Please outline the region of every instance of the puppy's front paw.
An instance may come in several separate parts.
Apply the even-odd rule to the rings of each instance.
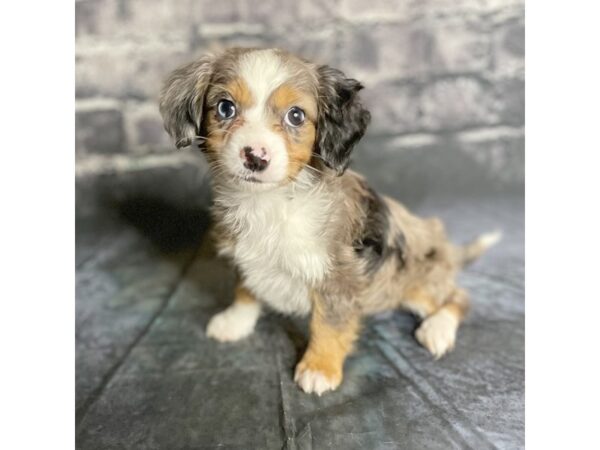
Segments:
[[[340,384],[342,380],[342,372],[341,371],[324,370],[323,368],[319,369],[316,364],[311,364],[302,360],[296,367],[294,380],[305,393],[315,393],[320,396],[324,392],[336,389]]]
[[[231,342],[239,340],[246,337],[252,333],[261,310],[257,304],[238,304],[236,303],[224,311],[212,317],[207,326],[206,335],[220,342]]]
[[[458,328],[458,320],[448,311],[442,310],[425,319],[417,330],[415,336],[419,343],[429,350],[430,353],[437,359],[454,348],[457,328]]]

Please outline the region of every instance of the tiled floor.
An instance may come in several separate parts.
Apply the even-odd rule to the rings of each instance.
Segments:
[[[461,283],[472,292],[473,310],[460,331],[455,351],[437,362],[411,337],[416,323],[411,316],[398,312],[369,319],[354,354],[345,365],[345,381],[339,391],[319,397],[303,394],[292,381],[293,368],[306,344],[306,321],[269,314],[261,319],[256,334],[237,344],[220,344],[204,337],[204,328],[210,316],[224,307],[231,297],[233,275],[224,262],[215,259],[204,235],[208,223],[203,210],[176,217],[148,204],[137,205],[118,220],[90,218],[77,223],[77,447],[81,449],[134,448],[152,449],[213,448],[264,449],[276,448],[327,449],[523,448],[524,442],[524,302],[523,195],[444,197],[423,199],[410,206],[421,215],[441,215],[454,241],[466,241],[480,232],[503,228],[505,240],[461,274]]]

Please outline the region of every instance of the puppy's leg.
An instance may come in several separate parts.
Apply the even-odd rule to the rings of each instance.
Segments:
[[[310,326],[310,337],[308,347],[301,361],[297,364],[294,379],[305,393],[316,393],[320,396],[323,392],[336,389],[341,383],[343,376],[343,364],[358,334],[359,328],[359,314],[352,315],[342,322],[333,319],[325,312],[319,296],[315,296]]]
[[[469,302],[468,297],[465,291],[461,289],[455,289],[443,304],[439,308],[427,315],[417,330],[415,334],[416,339],[437,359],[454,348],[458,328],[468,310]],[[428,304],[433,304],[430,300]]]
[[[260,314],[261,305],[249,291],[245,287],[238,285],[235,291],[235,298],[233,304],[223,311],[212,317],[207,326],[206,332],[207,336],[222,342],[232,342],[246,337],[253,332],[256,323]]]

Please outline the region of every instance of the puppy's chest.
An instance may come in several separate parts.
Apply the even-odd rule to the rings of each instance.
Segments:
[[[258,195],[239,199],[229,199],[220,202],[218,219],[232,237],[229,245],[221,246],[221,253],[232,258],[242,275],[245,285],[261,300],[282,313],[297,314],[307,314],[311,308],[309,289],[323,280],[330,267],[330,258],[328,251],[327,225],[329,218],[329,203],[322,198],[311,198],[304,196],[291,197],[283,195]]]
[[[231,255],[244,272],[252,273],[259,272],[286,275],[296,280],[311,284],[320,282],[328,270],[330,263],[327,246],[326,228],[329,211],[324,201],[301,195],[292,198],[282,194],[257,196],[244,199],[238,203],[230,205],[224,216],[224,222],[235,238]]]

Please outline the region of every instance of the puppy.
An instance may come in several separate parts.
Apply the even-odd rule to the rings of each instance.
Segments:
[[[415,337],[437,359],[453,348],[458,327],[468,308],[467,294],[454,283],[457,272],[500,238],[497,234],[484,235],[465,247],[451,245],[438,218],[418,219],[397,202],[373,191],[362,176],[347,169],[351,152],[368,127],[370,116],[357,95],[363,86],[332,67],[316,65],[277,49],[235,49],[213,56],[207,56],[173,71],[161,91],[160,110],[167,130],[179,148],[195,144],[202,149],[211,168],[214,197],[213,214],[218,252],[232,260],[238,276],[233,304],[210,320],[206,335],[220,341],[237,341],[252,333],[264,305],[285,314],[310,315],[310,336],[308,348],[295,369],[295,380],[305,392],[318,394],[338,388],[343,378],[343,364],[358,335],[362,316],[401,307],[423,318]]]

